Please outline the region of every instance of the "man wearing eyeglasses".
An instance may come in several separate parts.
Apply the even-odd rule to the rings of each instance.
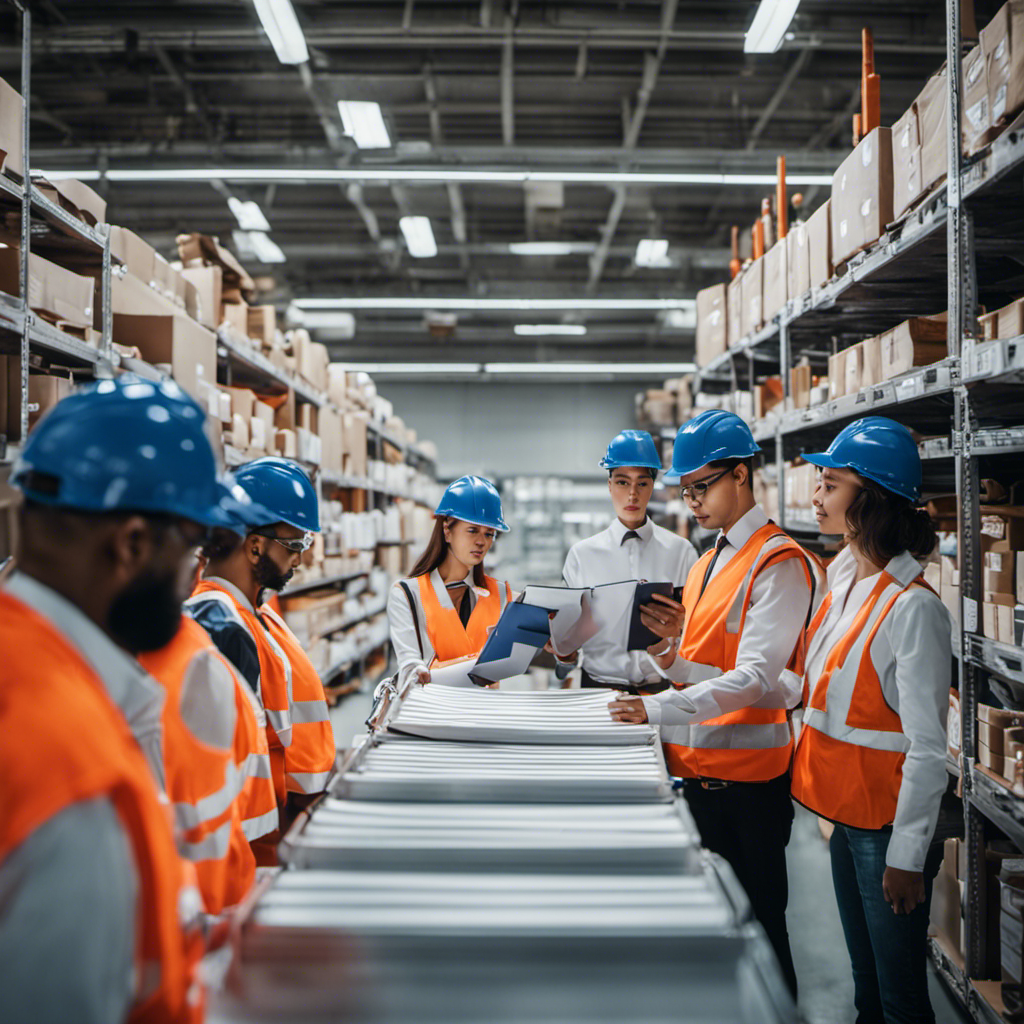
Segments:
[[[190,613],[207,629],[218,648],[235,665],[262,702],[266,712],[271,765],[283,831],[298,812],[324,790],[337,752],[321,680],[299,641],[278,614],[263,600],[267,592],[278,592],[288,584],[319,527],[318,503],[314,488],[304,471],[293,461],[270,456],[245,465],[235,473],[235,480],[272,521],[253,527],[240,547],[230,551],[207,548],[208,564],[192,598],[187,603]],[[259,864],[274,864],[280,832],[274,832],[252,844]]]

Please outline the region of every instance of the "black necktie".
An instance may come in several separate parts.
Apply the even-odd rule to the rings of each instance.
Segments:
[[[700,593],[702,595],[710,580],[714,567],[723,548],[729,543],[725,535],[723,533],[718,539],[715,546],[715,552],[709,564],[704,576]]]
[[[446,589],[450,591],[456,591],[460,588],[466,588],[458,607],[458,612],[461,623],[465,627],[467,626],[472,610],[468,592],[468,583],[464,581],[446,585]]]
[[[621,547],[627,540],[635,538],[636,539],[640,539],[640,536],[638,532],[634,530],[630,530],[624,534],[620,543]]]

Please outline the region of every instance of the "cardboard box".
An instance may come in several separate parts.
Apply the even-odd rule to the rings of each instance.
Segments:
[[[33,175],[33,184],[45,197],[90,226],[105,223],[107,203],[103,198],[83,183],[73,179],[63,179],[54,183],[49,181],[41,175]]]
[[[70,393],[74,385],[72,381],[67,377],[38,374],[30,374],[28,384],[28,428],[30,432],[40,418],[44,414]]]
[[[843,363],[844,369],[844,394],[855,394],[861,388],[863,350],[862,343],[858,343],[845,350]]]
[[[237,448],[243,451],[249,450],[250,445],[250,436],[249,431],[251,420],[244,418],[238,414],[234,414],[232,418],[231,443]]]
[[[798,222],[791,227],[786,238],[787,252],[787,296],[789,300],[797,299],[811,288],[810,263],[810,252],[807,227],[806,223]]]
[[[984,744],[992,755],[1004,755],[1004,731],[1001,726],[978,720],[978,742]]]
[[[217,370],[216,339],[214,334],[180,312],[167,316],[115,314],[113,318],[113,340],[120,344],[136,346],[144,359],[150,362],[170,364],[173,378],[194,397],[200,399],[199,379],[215,383]]]
[[[195,265],[219,265],[223,271],[223,281],[225,290],[251,291],[255,288],[253,280],[231,252],[221,246],[217,238],[196,233],[178,235],[176,240],[180,258],[184,266]]]
[[[344,365],[331,362],[328,367],[328,398],[340,412],[346,411],[349,403],[347,388],[347,375]],[[699,292],[697,299],[699,310],[700,296]],[[698,342],[698,353],[697,358],[699,363],[699,339]],[[698,312],[698,333],[700,321]]]
[[[753,394],[753,410],[754,418],[758,420],[763,419],[766,414],[782,404],[784,399],[782,380],[778,377],[770,377],[761,385],[756,385]]]
[[[1017,560],[1014,552],[988,551],[984,553],[983,590],[990,592],[1016,596]]]
[[[146,315],[173,315],[181,311],[171,300],[160,294],[130,272],[125,271],[111,275],[111,308],[113,314]],[[95,311],[94,326],[99,328],[101,311],[98,307]]]
[[[998,603],[994,605],[996,621],[996,640],[1001,643],[1013,645],[1015,641],[1014,628],[1014,607],[1013,603],[1008,604]]]
[[[947,754],[953,762],[958,762],[962,748],[962,720],[961,716],[959,691],[951,687],[949,693],[949,706],[947,718]]]
[[[960,883],[957,876],[957,839],[950,839],[945,841],[943,863],[933,882],[930,910],[930,925],[948,948],[961,949],[962,921]]]
[[[272,305],[248,306],[248,336],[261,342],[262,346],[266,349],[272,348],[277,328],[277,319],[276,308]]]
[[[762,313],[764,322],[769,322],[785,307],[788,297],[788,264],[787,259],[788,247],[785,239],[781,239],[764,255],[763,266],[763,294]]]
[[[946,178],[948,167],[948,120],[949,98],[945,67],[929,79],[916,101],[921,142],[921,188],[923,193],[927,193]]]
[[[962,61],[962,68],[964,79],[962,132],[965,155],[972,155],[984,147],[992,138],[988,83],[984,53],[979,42]]]
[[[884,380],[882,368],[882,350],[880,337],[871,337],[861,343],[861,375],[860,388],[870,387]]]
[[[23,125],[24,103],[20,93],[0,78],[0,151],[3,155],[2,160],[2,169],[7,175],[20,181],[24,179]]]
[[[790,368],[790,395],[794,409],[808,408],[810,404],[810,395],[812,384],[812,374],[809,362]]]
[[[846,350],[829,356],[828,367],[829,397],[830,401],[845,395],[846,377],[845,372]]]
[[[989,101],[989,123],[995,131],[1008,122],[1024,107],[1024,0],[1011,0],[1002,6],[989,23],[980,31],[980,45],[984,55]]]
[[[368,474],[367,425],[370,417],[364,412],[349,412],[344,415],[344,471],[347,475],[364,477]]]
[[[324,470],[339,473],[343,472],[344,460],[344,428],[342,414],[338,412],[329,406],[322,406],[319,411],[319,435],[321,439],[321,465]]]
[[[156,253],[152,246],[132,231],[115,225],[110,227],[110,247],[112,255],[121,261],[129,272],[147,286],[151,286],[154,276],[154,265]]]
[[[220,266],[185,267],[181,272],[184,279],[195,288],[197,295],[197,311],[193,315],[196,320],[211,330],[215,330],[219,325],[222,297],[223,270]]]
[[[988,724],[1002,730],[1024,726],[1024,712],[1001,708],[979,703],[978,708],[978,722]]]
[[[727,285],[723,283],[698,291],[696,298],[696,362],[699,367],[706,366],[711,360],[725,352],[728,345],[727,304]],[[329,382],[334,381],[331,375]]]
[[[272,406],[257,399],[253,404],[252,419],[263,423],[264,448],[272,447],[275,434],[275,412]]]
[[[946,342],[947,323],[945,313],[934,316],[912,318],[881,336],[882,372],[883,379],[889,379],[918,366],[928,365],[946,358],[948,354]]]
[[[267,452],[268,438],[266,422],[259,417],[255,416],[250,420],[250,430],[249,435],[250,439],[249,446],[250,450],[257,452],[263,453]],[[270,434],[272,439],[275,434]]]
[[[1017,299],[1000,309],[979,318],[985,327],[985,340],[1006,339],[1012,339],[1024,334],[1024,299]]]
[[[729,349],[735,346],[741,341],[742,335],[741,331],[743,306],[742,291],[742,280],[744,275],[741,273],[728,284],[727,291],[727,338]]]
[[[892,127],[893,183],[893,207],[894,219],[898,219],[923,193],[921,177],[921,142],[918,112],[916,101]]]
[[[221,385],[222,389],[230,398],[232,416],[239,415],[248,422],[254,414],[254,410],[257,399],[253,391],[249,389],[226,386]]]
[[[248,338],[248,313],[249,307],[244,303],[225,303],[221,309],[221,322],[229,326],[237,337]]]
[[[311,386],[320,391],[326,391],[328,384],[328,366],[331,361],[326,346],[320,343],[309,341],[305,341],[296,352],[297,364],[297,371]]]
[[[175,299],[176,289],[175,274],[166,259],[161,255],[154,251],[152,280],[151,287],[173,303]]]
[[[924,89],[904,115],[892,127],[893,176],[893,213],[896,220],[923,195],[927,194],[939,182],[945,178],[947,167],[946,122],[948,101],[945,69],[930,78]]]
[[[893,165],[891,128],[879,127],[869,133],[840,166],[833,177],[831,204],[832,263],[839,264],[879,239],[893,218]]]
[[[807,220],[808,266],[811,288],[820,287],[830,281],[834,272],[834,262],[832,256],[832,202],[830,198]]]
[[[92,326],[94,317],[93,302],[95,283],[92,278],[76,274],[30,252],[28,266],[28,306],[51,322],[61,321],[82,328]],[[0,290],[12,296],[20,296],[20,249],[9,246],[0,250]]]
[[[277,454],[285,458],[293,459],[297,459],[297,451],[296,436],[294,430],[284,429],[280,429],[275,431],[275,449]]]
[[[764,257],[754,260],[743,274],[741,291],[742,297],[740,330],[741,338],[745,338],[760,330],[763,324],[763,299]]]

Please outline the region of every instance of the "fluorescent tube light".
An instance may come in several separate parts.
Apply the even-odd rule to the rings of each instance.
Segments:
[[[376,182],[473,183],[515,185],[544,181],[574,184],[677,186],[759,187],[776,184],[776,173],[647,172],[467,169],[461,168],[376,167],[311,169],[289,168],[205,168],[109,169],[102,172],[97,169],[54,170],[42,172],[51,182],[73,178],[81,181],[142,182],[146,183],[190,181],[208,183],[214,180],[267,183]],[[834,175],[821,173],[787,173],[787,184],[794,186],[831,185]]]
[[[639,267],[645,267],[649,268],[670,266],[667,254],[669,245],[668,239],[642,239],[637,246],[635,256],[635,264]]]
[[[623,363],[608,362],[604,363],[484,363],[484,372],[491,374],[526,375],[555,375],[559,376],[588,374],[609,375],[638,375],[663,376],[667,374],[693,373],[696,369],[695,363]]]
[[[345,365],[347,370],[354,372],[364,372],[372,375],[391,374],[409,375],[478,374],[482,371],[482,364],[476,362],[458,363],[351,363],[346,361]]]
[[[523,256],[559,256],[593,252],[596,248],[595,243],[541,242],[524,242],[520,243],[510,243],[509,250],[512,254]]]
[[[359,149],[391,149],[392,143],[380,107],[376,102],[349,101],[341,100],[338,106],[345,134],[351,137]]]
[[[399,225],[409,252],[415,258],[430,258],[437,255],[437,247],[429,218],[424,216],[406,216],[399,219]]]
[[[240,229],[244,231],[261,231],[266,232],[270,231],[270,226],[258,204],[254,201],[243,201],[233,196],[229,196],[227,202],[232,213],[235,217]]]
[[[799,4],[799,0],[761,0],[750,28],[745,35],[744,52],[751,53],[773,53],[779,49]]]
[[[665,328],[673,330],[681,330],[694,329],[696,326],[696,310],[695,309],[673,309],[666,312],[663,322]]]
[[[453,298],[395,296],[377,298],[360,296],[344,298],[302,298],[294,300],[294,305],[300,309],[387,310],[449,310],[521,312],[527,314],[543,311],[654,311],[675,309],[696,310],[696,301],[689,298],[613,299],[598,299],[585,297],[557,299]]]
[[[586,335],[587,329],[585,325],[579,324],[518,324],[514,326],[514,335],[523,336],[581,336]]]
[[[308,62],[309,55],[305,39],[290,0],[253,0],[257,14],[280,62],[294,65]]]
[[[243,256],[250,255],[260,262],[267,264],[286,262],[286,258],[282,250],[265,232],[259,231],[246,232],[238,230],[233,232],[233,238],[236,246]]]

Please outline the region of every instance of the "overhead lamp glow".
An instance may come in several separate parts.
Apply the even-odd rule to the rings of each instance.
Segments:
[[[253,0],[257,14],[276,54],[280,63],[295,65],[308,62],[309,55],[304,35],[296,17],[291,0]]]
[[[432,362],[412,363],[353,363],[345,362],[346,369],[352,372],[363,372],[373,375],[383,375],[387,374],[407,376],[418,375],[453,375],[462,374],[475,375],[482,372],[482,364],[476,362],[454,363],[436,363]]]
[[[669,243],[667,239],[643,239],[638,243],[635,255],[635,262],[638,267],[652,268],[669,266],[668,253]]]
[[[681,330],[694,329],[696,326],[696,313],[695,309],[673,309],[666,312],[663,322],[665,328],[673,330]]]
[[[356,296],[343,298],[299,298],[293,304],[300,309],[388,310],[453,310],[532,313],[544,311],[653,311],[677,309],[696,310],[696,301],[690,298],[600,299],[584,297],[549,299],[538,298],[530,299],[454,297],[449,298],[397,296],[375,297]]]
[[[227,202],[232,213],[235,217],[240,229],[244,231],[262,231],[267,233],[270,229],[270,225],[256,201],[243,201],[233,196],[229,196]]]
[[[351,339],[355,337],[356,325],[355,317],[351,313],[340,311],[307,311],[297,310],[290,306],[288,310],[288,318],[292,323],[310,330],[327,330],[344,339]]]
[[[514,326],[514,335],[521,336],[581,336],[586,335],[587,329],[585,325],[579,324],[518,324]]]
[[[544,242],[524,242],[520,243],[510,243],[509,250],[512,254],[523,256],[560,256],[593,252],[597,247],[592,243]]]
[[[374,166],[360,167],[301,169],[297,168],[132,168],[47,170],[43,172],[48,180],[57,181],[73,178],[81,181],[142,182],[146,183],[190,181],[208,183],[214,180],[241,182],[310,184],[348,182],[371,183],[474,183],[515,186],[535,182],[637,186],[697,186],[748,187],[775,186],[777,178],[774,172],[752,173],[575,171],[516,169],[415,168]],[[787,174],[787,183],[793,186],[832,185],[833,174],[796,172]]]
[[[750,28],[745,35],[744,52],[751,53],[772,53],[777,51],[780,47],[799,4],[799,0],[761,0]]]
[[[485,373],[512,375],[551,375],[555,376],[576,375],[648,375],[658,377],[670,374],[692,373],[697,369],[694,363],[626,363],[606,362],[604,363],[486,363],[483,368]]]
[[[267,264],[282,263],[286,262],[286,256],[280,248],[265,232],[259,231],[246,232],[242,231],[234,231],[233,236],[236,246],[243,255],[249,254],[261,263]]]
[[[431,258],[437,255],[437,247],[429,218],[424,216],[406,216],[399,219],[399,225],[409,252],[415,258]]]
[[[341,100],[338,106],[345,134],[351,137],[359,149],[384,149],[391,148],[392,142],[385,123],[380,106],[377,102],[349,101]]]

